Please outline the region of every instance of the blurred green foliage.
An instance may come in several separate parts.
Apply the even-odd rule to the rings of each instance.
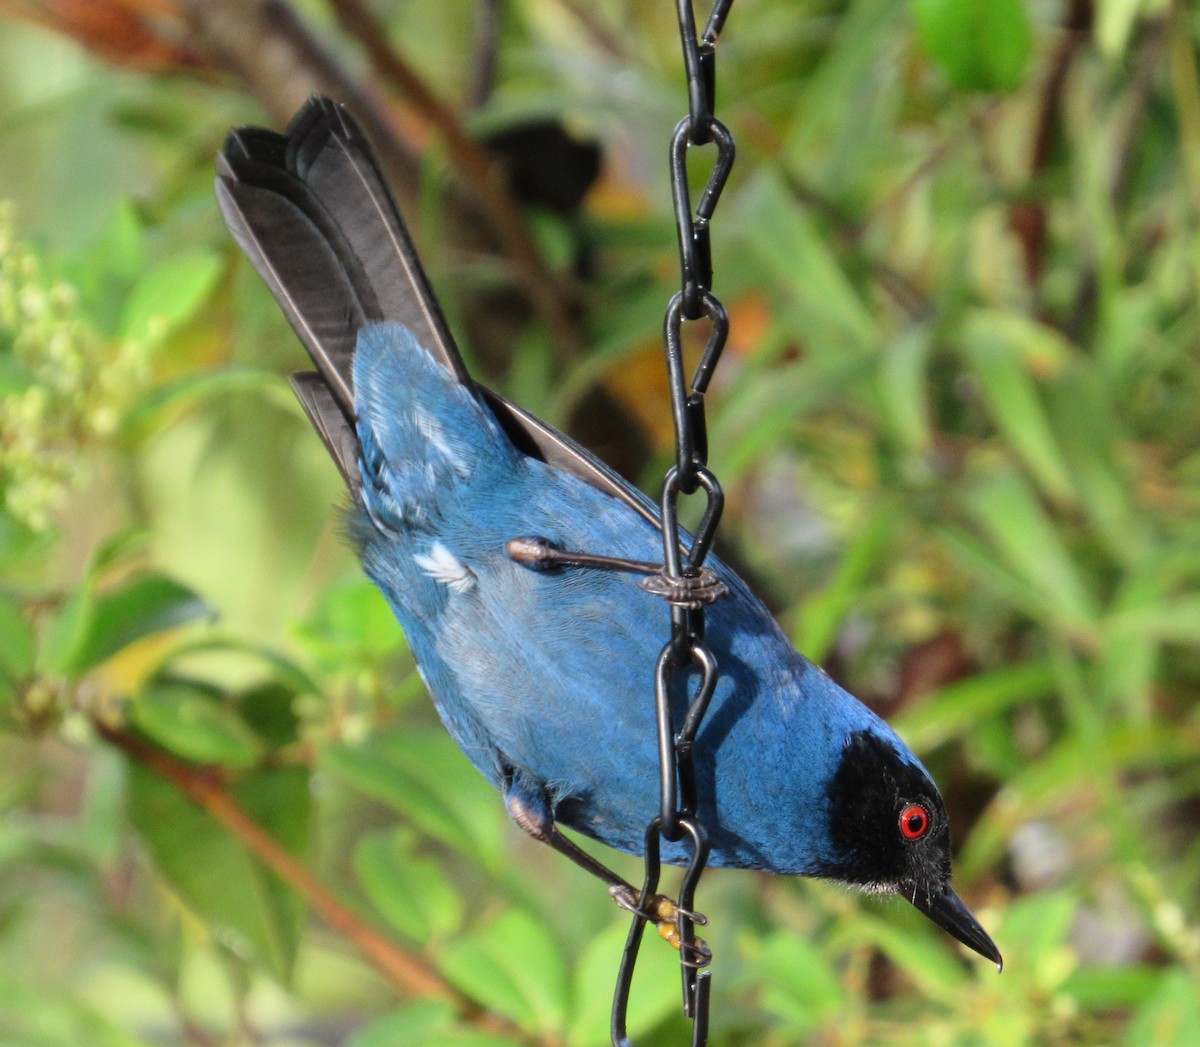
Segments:
[[[739,162],[714,224],[715,284],[734,318],[731,345],[711,397],[713,464],[730,489],[725,542],[804,650],[891,718],[943,783],[956,829],[958,884],[1006,955],[1004,975],[982,968],[905,906],[859,899],[823,884],[710,872],[700,890],[716,958],[713,1045],[1193,1045],[1200,1042],[1200,312],[1200,19],[1181,1],[739,0],[720,45],[720,114],[739,139]],[[0,1043],[34,1047],[92,1044],[601,1045],[625,922],[595,883],[509,826],[499,801],[438,728],[397,626],[340,541],[337,480],[281,377],[300,358],[291,333],[223,231],[211,194],[214,157],[227,126],[264,119],[229,80],[113,68],[51,31],[0,20],[0,934]],[[497,380],[505,394],[559,424],[602,388],[628,415],[612,444],[649,439],[648,487],[669,455],[669,416],[657,353],[658,325],[676,275],[665,144],[685,101],[672,6],[612,1],[587,6],[601,33],[558,0],[504,4],[496,88],[469,126],[493,132],[551,112],[604,145],[605,173],[574,220],[535,211],[528,224],[549,263],[565,270],[582,235],[583,356],[565,365],[537,324],[520,333]],[[444,98],[465,98],[473,77],[471,5],[397,0],[376,5],[401,49]],[[454,174],[433,148],[415,229],[448,308],[495,283],[497,262],[438,246],[440,194]],[[295,868],[463,995],[395,992]],[[684,1043],[674,954],[647,943],[630,1018],[639,1045]],[[251,819],[258,838],[214,817],[214,794]],[[336,36],[317,0],[301,7]]]

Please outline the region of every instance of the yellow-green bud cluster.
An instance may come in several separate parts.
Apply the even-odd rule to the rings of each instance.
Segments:
[[[83,481],[87,450],[113,435],[130,397],[144,387],[149,377],[149,345],[140,341],[103,339],[82,312],[74,286],[47,278],[34,251],[17,237],[12,204],[0,200],[0,494],[9,513],[36,529],[44,529],[71,489]]]

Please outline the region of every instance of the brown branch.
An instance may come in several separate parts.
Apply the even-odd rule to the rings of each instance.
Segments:
[[[196,74],[211,72],[212,66],[206,56],[180,42],[183,35],[178,13],[168,0],[103,0],[0,0],[0,15],[38,25],[71,38],[94,55],[117,66],[153,74],[173,73],[183,70]]]
[[[626,59],[626,49],[617,35],[605,25],[589,6],[576,0],[558,0],[559,5],[578,21],[598,47],[612,58]]]
[[[553,1042],[546,1039],[535,1040],[507,1020],[488,1012],[477,1002],[454,987],[420,957],[406,951],[372,927],[321,883],[308,868],[251,818],[226,790],[219,771],[189,764],[120,729],[95,721],[96,733],[133,760],[171,784],[199,808],[227,830],[277,876],[297,892],[329,927],[348,940],[383,976],[399,992],[447,1000],[452,1003],[464,1019],[484,1030],[548,1047]]]
[[[1168,66],[1171,87],[1174,97],[1184,178],[1194,218],[1200,215],[1200,105],[1200,71],[1198,73],[1188,5],[1176,0],[1170,7],[1168,33]]]
[[[454,108],[444,102],[389,42],[386,28],[362,0],[329,0],[342,28],[362,45],[381,74],[416,107],[421,114],[442,136],[452,159],[478,200],[502,247],[518,271],[529,300],[548,327],[565,358],[575,356],[580,348],[578,332],[573,318],[569,290],[545,265],[526,225],[520,209],[505,184],[500,167],[469,134]]]
[[[114,63],[174,71],[227,71],[235,75],[276,125],[286,123],[312,93],[326,94],[347,105],[359,119],[376,149],[391,184],[402,198],[414,199],[420,185],[420,152],[404,140],[388,102],[358,83],[286,0],[42,0],[0,0],[0,12],[9,12],[75,37],[95,54]],[[468,133],[455,110],[443,102],[388,43],[382,26],[361,0],[330,0],[344,27],[363,45],[381,73],[445,139],[462,184],[447,187],[451,209],[477,225],[482,215],[499,252],[508,258],[528,301],[549,331],[561,356],[568,360],[579,354],[578,293],[572,282],[548,270],[498,165]]]
[[[361,87],[284,0],[174,0],[184,12],[198,42],[240,80],[274,123],[284,125],[313,93],[326,94],[346,104],[365,128],[392,183],[407,196],[416,196],[421,166],[416,152],[405,145],[380,99]]]
[[[1071,0],[1063,25],[1063,34],[1057,47],[1042,91],[1030,160],[1030,181],[1035,182],[1048,166],[1054,134],[1057,128],[1064,89],[1069,71],[1075,57],[1089,37],[1093,18],[1093,0]],[[1014,203],[1009,209],[1009,223],[1021,246],[1026,283],[1031,288],[1037,288],[1045,265],[1047,210],[1043,200],[1031,198]]]
[[[482,108],[492,97],[495,87],[501,21],[500,0],[476,0],[476,22],[473,46],[473,76],[468,95],[471,110]]]
[[[1119,126],[1113,153],[1115,157],[1110,192],[1110,198],[1115,209],[1123,210],[1128,206],[1134,168],[1138,156],[1139,136],[1149,108],[1156,76],[1163,65],[1163,54],[1167,25],[1166,17],[1160,17],[1147,23],[1143,31],[1129,84],[1129,100]]]

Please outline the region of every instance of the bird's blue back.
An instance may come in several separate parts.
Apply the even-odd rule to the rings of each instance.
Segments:
[[[365,570],[383,592],[402,624],[443,721],[467,756],[491,782],[525,797],[547,797],[557,820],[614,847],[640,854],[645,824],[658,810],[658,762],[653,696],[654,664],[669,633],[669,609],[625,572],[573,568],[536,572],[509,559],[504,544],[513,537],[541,536],[564,549],[654,561],[662,559],[660,532],[623,503],[565,472],[519,453],[475,394],[427,353],[404,327],[391,323],[368,326],[360,333],[353,370],[361,458],[363,512],[356,524]],[[694,749],[700,818],[709,829],[713,864],[806,874],[830,861],[827,790],[850,732],[868,730],[890,741],[907,763],[920,764],[888,726],[793,649],[764,606],[722,562],[708,561],[730,592],[709,609],[706,639],[718,662],[721,677]],[[663,848],[666,861],[682,856],[676,848]]]

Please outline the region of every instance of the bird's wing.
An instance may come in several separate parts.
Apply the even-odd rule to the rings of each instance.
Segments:
[[[402,324],[463,383],[479,389],[514,444],[524,453],[569,472],[620,501],[657,526],[657,513],[644,496],[574,441],[497,394],[472,383],[365,135],[344,108],[326,98],[312,97],[282,135],[252,126],[231,131],[219,156],[216,189],[219,205],[231,232],[271,290],[312,359],[317,372],[296,375],[292,387],[353,493],[359,486],[352,363],[360,328],[372,322],[393,321]]]

